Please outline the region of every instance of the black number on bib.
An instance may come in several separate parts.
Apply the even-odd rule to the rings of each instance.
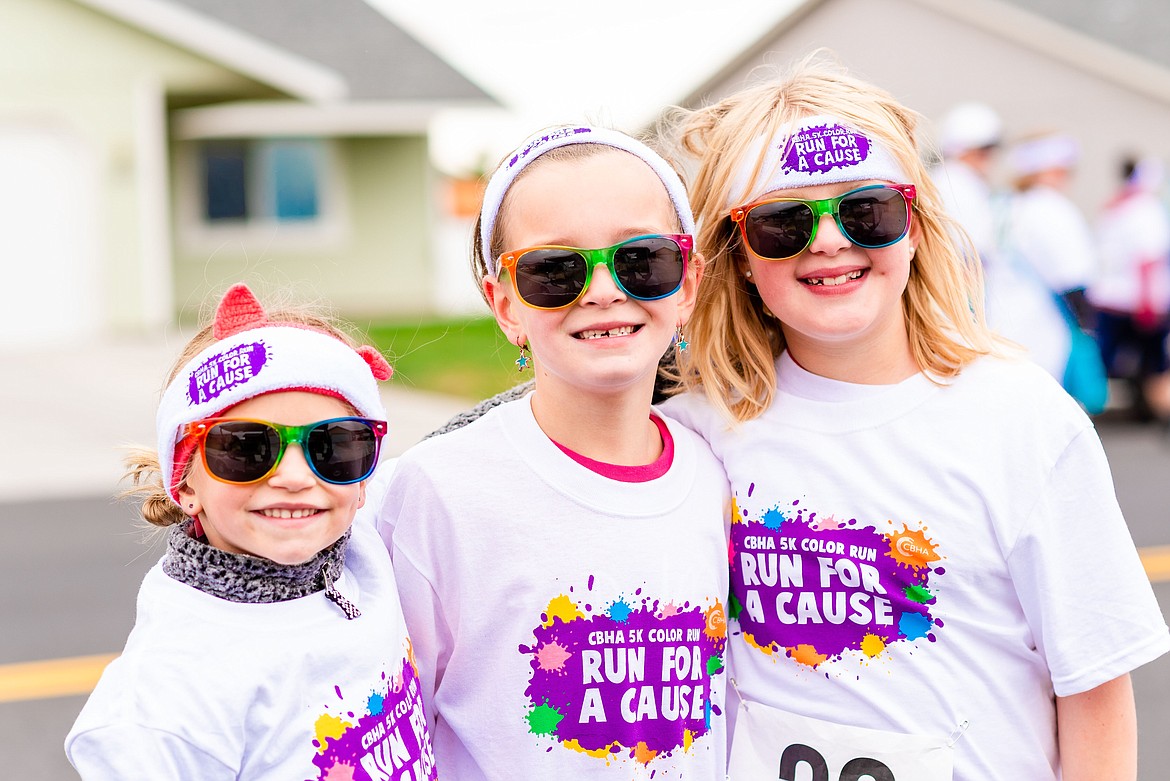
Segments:
[[[803,744],[791,744],[784,751],[780,759],[778,781],[796,781],[796,771],[802,763],[811,770],[812,775],[810,781],[830,781],[828,764],[816,749]],[[871,758],[860,757],[851,760],[842,768],[839,781],[861,781],[865,779],[872,781],[896,781],[892,771],[883,763]]]
[[[779,772],[779,781],[795,781],[797,767],[804,762],[812,771],[811,781],[829,781],[829,770],[826,762],[819,752],[813,748],[802,744],[792,744],[785,749],[780,759]]]
[[[869,758],[856,758],[849,761],[842,769],[839,781],[860,781],[864,778],[874,781],[896,781],[892,771],[882,762]]]

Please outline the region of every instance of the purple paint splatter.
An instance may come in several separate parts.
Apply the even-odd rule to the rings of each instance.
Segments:
[[[528,719],[531,733],[552,736],[565,747],[601,758],[623,753],[643,765],[683,747],[709,733],[712,714],[720,712],[711,703],[712,677],[722,673],[726,634],[722,604],[707,607],[658,602],[647,597],[634,606],[624,599],[615,600],[603,614],[591,616],[559,610],[547,613],[545,623],[534,630],[535,644],[518,650],[531,656],[532,675],[526,693],[532,707]]]
[[[783,515],[775,506],[762,512],[759,518],[732,524],[732,611],[749,643],[769,653],[785,650],[792,659],[814,667],[855,650],[874,657],[892,643],[922,639],[935,640],[931,632],[942,623],[934,620],[929,609],[937,602],[930,585],[931,574],[941,574],[942,568],[931,569],[940,558],[933,543],[920,531],[911,531],[907,527],[884,534],[873,528],[853,528],[856,518],[845,524],[830,520],[817,523],[816,514],[799,509]]]
[[[224,392],[247,382],[260,373],[267,361],[268,355],[266,346],[262,341],[239,345],[210,357],[194,370],[189,376],[188,391],[188,400],[191,405],[203,403],[214,399]]]
[[[837,124],[827,124],[805,127],[787,140],[783,155],[782,170],[786,173],[825,173],[835,168],[846,168],[861,164],[869,157],[870,143],[868,137]]]

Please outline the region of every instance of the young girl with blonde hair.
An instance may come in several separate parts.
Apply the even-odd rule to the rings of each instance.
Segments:
[[[381,516],[425,682],[424,694],[434,706],[436,755],[443,773],[459,779],[722,779],[725,769],[723,646],[728,493],[722,470],[702,439],[651,408],[657,365],[690,315],[703,262],[693,248],[693,218],[678,174],[657,154],[625,133],[589,126],[564,126],[538,132],[504,160],[488,182],[476,237],[474,272],[500,327],[519,351],[518,366],[536,374],[532,393],[495,405],[468,425],[422,442],[398,459]]]
[[[782,81],[751,87],[678,119],[679,143],[696,165],[691,191],[708,263],[679,370],[687,391],[667,402],[664,409],[704,435],[727,470],[733,493],[729,667],[741,704],[735,716],[731,779],[790,777],[802,766],[821,779],[1078,779],[1135,777],[1136,727],[1129,671],[1168,650],[1170,638],[1117,504],[1105,455],[1090,420],[1046,373],[1007,355],[983,322],[980,272],[957,247],[915,143],[917,116],[885,92],[813,57]]]

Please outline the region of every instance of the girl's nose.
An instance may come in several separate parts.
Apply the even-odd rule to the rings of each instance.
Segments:
[[[833,256],[853,245],[844,235],[831,214],[822,214],[817,227],[817,234],[808,249],[811,253]]]
[[[290,443],[287,447],[275,472],[269,477],[268,481],[271,485],[291,491],[297,491],[304,490],[316,484],[317,478],[308,463],[300,445]]]
[[[603,263],[597,263],[593,270],[589,286],[583,295],[580,303],[590,303],[601,306],[605,306],[625,300],[627,296],[617,284],[607,265]]]

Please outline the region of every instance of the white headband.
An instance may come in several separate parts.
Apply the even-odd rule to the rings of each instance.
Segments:
[[[481,210],[480,249],[490,274],[499,274],[498,259],[492,256],[490,247],[499,209],[508,190],[518,174],[542,154],[558,147],[580,144],[602,144],[629,152],[642,160],[653,169],[664,185],[678,215],[683,233],[693,235],[695,231],[695,223],[684,185],[675,170],[659,155],[644,144],[619,131],[587,126],[566,126],[540,132],[530,137],[515,150],[493,174],[486,187]]]
[[[216,415],[248,399],[273,391],[302,390],[323,393],[346,400],[361,416],[383,421],[387,417],[376,380],[389,378],[391,370],[383,357],[370,346],[356,350],[329,334],[288,324],[269,323],[249,289],[239,284],[227,292],[216,313],[216,336],[226,331],[230,334],[209,346],[184,365],[163,393],[156,417],[158,453],[163,481],[171,498],[177,502],[176,488],[182,477],[175,474],[175,454],[186,424]]]
[[[833,116],[819,115],[803,119],[793,131],[782,131],[772,138],[757,138],[750,153],[745,156],[729,191],[728,209],[749,203],[772,191],[824,184],[868,180],[908,183],[907,175],[890,153],[881,143]],[[755,163],[765,143],[767,147],[758,175],[754,175]]]

